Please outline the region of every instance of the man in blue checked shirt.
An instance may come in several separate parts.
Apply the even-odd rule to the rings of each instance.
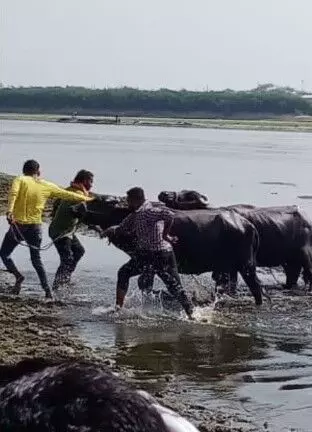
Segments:
[[[140,274],[141,285],[148,289],[153,280],[154,272],[158,275],[164,283],[169,291],[181,304],[189,318],[192,319],[193,307],[182,286],[180,277],[178,271],[175,255],[171,244],[174,240],[169,234],[174,218],[174,214],[168,208],[164,207],[155,206],[145,199],[145,195],[143,189],[137,187],[130,189],[127,193],[127,199],[129,207],[133,212],[121,222],[119,226],[109,228],[103,232],[102,237],[108,237],[114,234],[134,234],[137,239],[137,248],[135,256],[133,257],[119,269],[116,292],[116,308],[122,308],[129,285],[130,277]]]

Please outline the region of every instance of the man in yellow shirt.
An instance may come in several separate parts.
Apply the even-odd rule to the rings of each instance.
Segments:
[[[20,241],[24,240],[28,243],[30,250],[31,262],[37,273],[42,287],[45,292],[46,298],[52,298],[52,294],[48,282],[46,273],[40,255],[40,248],[42,240],[42,214],[48,198],[56,198],[78,202],[89,201],[93,199],[83,195],[62,189],[54,184],[40,179],[40,167],[38,162],[34,160],[29,160],[24,163],[22,176],[16,177],[13,181],[9,195],[7,217],[10,227],[4,238],[0,251],[0,256],[8,271],[14,275],[16,279],[15,285],[13,291],[14,294],[19,294],[24,277],[18,270],[10,256]]]

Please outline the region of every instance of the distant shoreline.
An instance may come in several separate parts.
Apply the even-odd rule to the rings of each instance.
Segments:
[[[77,116],[77,117],[48,114],[30,114],[8,113],[0,113],[0,120],[38,121],[49,122],[85,124],[92,124],[98,126],[104,125],[121,126],[140,126],[163,127],[197,128],[206,129],[219,129],[240,130],[263,131],[294,132],[312,132],[312,116],[304,116],[267,119],[247,119],[243,120],[237,119],[223,119],[169,118],[147,117],[128,117],[118,116],[117,121],[115,117],[93,116]]]

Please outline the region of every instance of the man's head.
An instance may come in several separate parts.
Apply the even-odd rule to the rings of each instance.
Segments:
[[[127,200],[129,208],[133,210],[138,210],[145,201],[145,197],[144,190],[139,187],[135,187],[127,191]]]
[[[23,174],[27,176],[40,176],[40,166],[38,162],[34,160],[28,160],[24,163],[23,168]]]
[[[87,191],[90,191],[93,185],[94,174],[89,171],[85,170],[80,170],[76,175],[73,181],[74,184],[79,184],[83,186]]]

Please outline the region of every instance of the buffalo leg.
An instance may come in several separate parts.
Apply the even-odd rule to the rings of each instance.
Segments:
[[[305,281],[305,282],[309,284],[309,289],[311,289],[312,283],[312,250],[311,252],[310,248],[303,248],[301,255],[302,257],[302,264],[304,273]]]
[[[286,283],[285,288],[287,289],[291,289],[296,288],[302,265],[301,261],[294,261],[292,262],[287,264],[283,266],[286,276]]]
[[[212,274],[212,278],[215,282],[216,283],[216,287],[221,286],[222,289],[231,294],[235,294],[236,293],[237,281],[237,277],[238,275],[236,270],[232,270],[228,271],[214,271]]]
[[[238,276],[238,272],[235,270],[229,272],[229,278],[228,285],[229,293],[231,294],[235,294],[236,292]]]
[[[304,270],[303,270],[302,274],[302,278],[306,286],[307,285],[309,284],[309,272],[308,272]]]
[[[232,294],[232,295],[236,293],[237,284],[238,274],[236,270],[231,270],[233,271],[229,271],[226,275],[226,277],[223,283],[221,283],[221,286],[224,287],[225,291],[230,295]]]
[[[255,268],[251,266],[247,266],[240,270],[240,272],[245,282],[248,286],[255,300],[256,305],[261,305],[262,303],[262,291],[261,286],[257,277]]]

